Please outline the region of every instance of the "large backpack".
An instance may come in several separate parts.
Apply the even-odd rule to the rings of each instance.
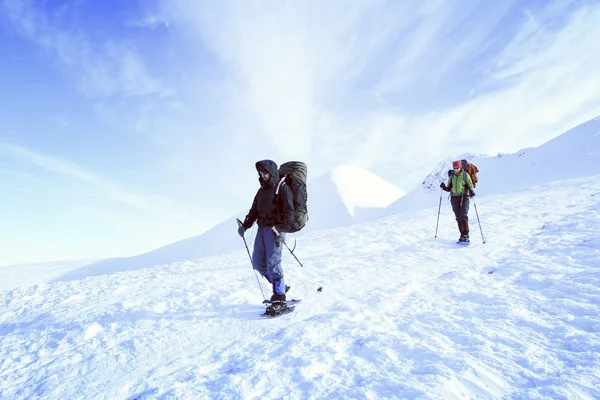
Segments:
[[[475,187],[477,182],[478,182],[478,178],[477,174],[479,170],[477,166],[473,164],[468,162],[467,160],[463,159],[462,161],[461,159],[462,165],[462,167],[463,171],[469,174],[473,183],[474,188]],[[454,170],[449,170],[448,173],[449,179],[452,175]],[[465,183],[466,183],[466,175],[463,174],[463,178]]]
[[[283,184],[287,184],[293,192],[293,200],[295,212],[295,217],[290,232],[296,232],[301,230],[305,225],[308,220],[307,207],[307,190],[306,186],[307,172],[307,167],[305,163],[297,161],[292,161],[282,164],[279,168],[280,182],[276,192],[279,193],[279,187]]]

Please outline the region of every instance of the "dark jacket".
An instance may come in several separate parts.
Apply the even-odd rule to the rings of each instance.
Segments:
[[[264,181],[259,175],[259,182],[261,186],[255,195],[251,209],[245,219],[243,224],[246,229],[250,229],[254,222],[257,221],[259,227],[271,227],[275,226],[279,232],[288,232],[291,228],[292,223],[295,215],[293,201],[293,194],[290,188],[287,184],[280,184],[279,174],[277,165],[274,161],[268,160],[263,160],[256,163],[257,172],[261,169],[268,171],[270,176],[268,181]],[[279,185],[279,191],[277,195],[276,192]]]

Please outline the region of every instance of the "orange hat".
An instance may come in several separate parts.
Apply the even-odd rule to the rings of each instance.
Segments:
[[[454,168],[458,168],[456,167],[461,168],[462,166],[462,162],[460,161],[453,161],[452,166]]]

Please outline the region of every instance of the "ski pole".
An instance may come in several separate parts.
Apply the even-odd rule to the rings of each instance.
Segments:
[[[477,208],[474,200],[473,198],[473,202],[477,217],[478,222],[480,229],[483,244],[485,244],[486,243],[481,226],[480,220],[479,218]]]
[[[440,189],[440,197],[438,211],[436,226],[436,229],[434,238],[437,238],[438,227],[439,223],[439,219],[441,207],[442,197],[442,189]]]
[[[296,260],[300,265],[301,267],[305,267],[303,265],[294,253],[289,247],[285,241],[283,242],[290,252],[290,253]]]
[[[285,241],[283,241],[284,244],[291,254],[296,260],[300,265],[301,267],[305,267],[303,265],[294,253],[289,247]],[[271,228],[277,238],[280,234],[279,233],[275,227],[273,227]]]
[[[255,269],[253,268],[254,273],[262,295],[263,296],[263,300],[266,301],[266,298],[263,291],[262,286],[259,279]],[[246,248],[251,264],[252,266],[252,258],[250,254],[248,246],[244,236],[242,236],[242,238]],[[238,229],[241,225],[242,227],[242,222],[238,219],[236,218],[237,223],[238,225]]]

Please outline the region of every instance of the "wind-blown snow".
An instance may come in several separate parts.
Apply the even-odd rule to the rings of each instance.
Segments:
[[[53,262],[33,263],[25,264],[11,265],[0,267],[0,290],[7,290],[19,287],[23,287],[32,286],[36,284],[53,280],[71,271],[76,270],[85,266],[100,261],[97,259],[91,259],[89,260],[73,260]]]
[[[332,178],[343,201],[350,214],[354,216],[356,208],[379,208],[386,207],[398,199],[406,193],[378,176],[365,169],[349,165],[341,165],[332,170],[331,174]]]
[[[300,268],[288,253],[283,259],[291,297],[303,298],[294,313],[272,320],[259,318],[262,297],[245,249],[201,260],[0,292],[0,398],[144,399],[251,398],[321,399],[326,398],[429,398],[450,399],[485,398],[600,398],[600,175],[544,184],[504,194],[475,198],[487,244],[483,245],[476,217],[471,219],[473,244],[469,247],[456,246],[457,230],[448,203],[442,207],[438,240],[433,238],[438,205],[408,214],[393,215],[370,223],[320,232],[299,239],[296,253],[306,267]]]

